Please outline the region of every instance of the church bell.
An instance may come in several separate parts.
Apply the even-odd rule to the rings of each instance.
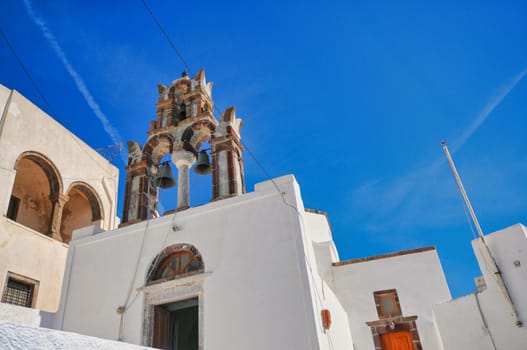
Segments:
[[[161,163],[159,167],[158,172],[156,176],[153,180],[153,184],[157,187],[164,188],[162,189],[170,188],[174,186],[175,186],[176,182],[172,175],[172,170],[169,161],[164,161],[166,162]]]
[[[194,168],[194,172],[200,175],[210,174],[211,170],[211,165],[206,151],[204,150],[203,150],[199,152],[198,157],[196,164]]]

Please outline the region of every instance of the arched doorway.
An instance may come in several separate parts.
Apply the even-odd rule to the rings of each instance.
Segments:
[[[151,265],[147,275],[145,322],[146,338],[146,343],[156,348],[165,349],[176,349],[197,350],[202,349],[203,330],[202,307],[202,281],[204,269],[203,259],[197,249],[189,244],[175,244],[165,249],[156,257]],[[155,287],[161,284],[161,289]]]

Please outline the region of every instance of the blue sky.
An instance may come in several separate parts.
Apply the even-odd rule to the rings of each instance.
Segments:
[[[148,3],[195,73],[205,67],[207,79],[214,81],[213,97],[220,110],[235,105],[238,116],[244,119],[243,140],[272,177],[293,173],[300,183],[306,207],[328,212],[341,260],[435,244],[438,249],[453,296],[471,293],[479,271],[470,246],[472,235],[458,191],[439,143],[446,139],[484,232],[491,232],[519,222],[527,224],[527,88],[526,3],[519,1],[422,2],[360,1],[181,2],[152,0]],[[158,83],[170,84],[185,68],[139,1],[35,1],[3,0],[0,25],[47,100],[47,104],[32,85],[3,40],[0,40],[0,84],[15,88],[94,148],[130,139],[144,144],[150,119],[154,119]],[[197,206],[211,198],[210,177],[191,177],[191,202]],[[248,189],[268,178],[246,151],[244,156]],[[174,208],[175,190],[162,191],[161,200],[166,209]],[[123,203],[124,163],[120,157],[113,162],[121,171],[119,216]]]

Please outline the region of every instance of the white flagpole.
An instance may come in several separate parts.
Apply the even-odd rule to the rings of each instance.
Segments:
[[[497,283],[501,290],[506,301],[510,307],[513,318],[517,327],[522,327],[522,322],[519,318],[518,314],[503,280],[502,275],[490,250],[485,241],[483,233],[465,190],[460,177],[455,166],[445,141],[442,141],[441,144],[444,151],[457,184],[466,206],[468,209],[474,224],[478,232],[480,240],[484,248],[483,257],[490,265],[491,271],[493,273]]]

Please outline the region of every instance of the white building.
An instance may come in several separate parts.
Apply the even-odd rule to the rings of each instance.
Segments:
[[[76,232],[70,246],[61,307],[56,319],[58,329],[150,346],[168,348],[213,349],[349,349],[364,349],[401,344],[409,349],[440,349],[439,337],[433,322],[432,305],[451,298],[435,249],[427,248],[359,261],[339,262],[326,214],[304,209],[299,186],[291,175],[257,184],[253,193],[245,193],[240,135],[241,120],[237,118],[232,107],[225,111],[218,122],[213,116],[210,85],[201,70],[194,79],[184,75],[169,86],[160,85],[156,120],[152,121],[145,146],[129,141],[129,163],[122,225],[117,231],[101,232],[87,228]],[[189,209],[189,172],[202,146],[207,141],[211,144],[212,166],[212,203]],[[155,218],[151,200],[157,196],[156,183],[172,182],[165,177],[161,160],[168,152],[178,169],[178,197],[176,210],[160,218]]]
[[[440,342],[433,323],[432,304],[451,299],[435,249],[428,248],[360,261],[339,262],[325,215],[304,209],[298,185],[291,175],[256,185],[255,192],[179,212],[107,232],[98,233],[85,229],[77,231],[70,245],[62,306],[57,319],[57,328],[109,339],[120,339],[136,344],[163,346],[155,338],[175,329],[162,329],[170,318],[195,324],[201,348],[258,349],[278,348],[289,349],[347,349],[354,343],[355,349],[373,349],[376,336],[371,329],[379,330],[378,340],[385,334],[408,334],[412,343],[415,335],[417,348],[440,349]],[[377,292],[396,293],[395,310],[378,315],[376,305]],[[169,262],[187,256],[196,256],[196,266],[175,275],[176,264]],[[330,310],[331,321],[329,328],[324,327],[321,310]],[[389,307],[389,301],[382,301],[383,307]]]
[[[515,350],[525,349],[527,345],[527,305],[525,298],[527,287],[527,228],[519,223],[505,229],[485,236],[485,241],[491,254],[489,255],[481,239],[475,239],[472,243],[483,276],[478,279],[478,285],[474,293],[434,307],[434,313],[443,344],[445,349],[465,349],[470,348],[486,350],[502,349]],[[497,281],[492,259],[500,270],[507,293],[510,297],[510,302]]]
[[[346,314],[329,287],[323,291],[313,255],[312,227],[307,224],[309,217],[319,215],[305,212],[299,196],[299,188],[291,175],[275,180],[284,197],[268,182],[257,185],[254,192],[124,227],[114,231],[90,235],[87,229],[78,231],[70,246],[62,305],[57,320],[60,329],[111,339],[123,338],[126,342],[163,347],[165,337],[175,337],[175,329],[168,329],[171,318],[181,323],[180,332],[196,332],[200,348],[259,349],[279,348],[288,349],[329,349],[332,342],[336,348],[342,348],[351,341]],[[325,333],[319,312],[324,308],[332,309],[333,325]],[[177,266],[182,260],[191,262],[188,268]],[[119,307],[124,307],[123,314],[118,313]],[[329,233],[327,225],[321,226]]]
[[[20,308],[0,304],[0,320],[11,322],[0,326],[0,346],[3,333],[27,332],[12,323],[38,325],[124,343],[168,349],[328,349],[380,350],[519,349],[527,343],[524,327],[517,327],[511,314],[511,305],[522,320],[526,317],[527,305],[521,298],[527,279],[522,265],[527,254],[526,229],[522,224],[487,236],[486,241],[501,271],[513,303],[508,305],[495,280],[478,240],[473,243],[487,284],[472,296],[452,300],[435,247],[428,247],[340,262],[326,213],[304,208],[300,188],[294,177],[289,175],[256,184],[253,192],[246,193],[240,133],[242,123],[231,106],[217,121],[212,112],[211,84],[206,82],[204,72],[200,71],[194,78],[184,74],[169,86],[160,85],[156,117],[151,123],[144,146],[130,141],[122,224],[116,229],[116,221],[104,215],[104,221],[84,220],[69,242],[60,306],[57,313],[20,312]],[[190,208],[190,169],[198,167],[201,174],[208,171],[205,146],[208,142],[212,159],[212,202]],[[157,187],[174,183],[161,159],[168,154],[177,168],[177,208],[161,217],[156,214]],[[106,172],[91,165],[89,178],[102,179],[89,184],[97,194],[105,214],[115,210],[115,202],[110,201]],[[51,229],[53,240],[29,228],[25,230],[67,249],[58,239],[70,238],[64,231]],[[63,174],[68,160],[57,157],[53,164]],[[12,153],[19,154],[36,146],[24,145]],[[3,168],[15,167],[16,156],[12,162],[1,163]],[[51,337],[71,337],[64,333],[45,333]],[[7,225],[23,226],[6,217]],[[55,157],[51,148],[39,152]],[[27,113],[8,112],[22,119]],[[33,225],[34,212],[25,225]],[[98,159],[88,147],[83,151]],[[62,184],[78,173],[62,178]],[[7,203],[12,190],[4,194]],[[13,171],[7,172],[15,183]],[[116,170],[108,165],[108,173]],[[14,144],[24,140],[10,140]]]
[[[333,263],[333,273],[337,294],[348,315],[353,342],[355,349],[394,349],[393,343],[404,349],[441,349],[439,338],[434,322],[432,306],[450,300],[451,297],[438,256],[434,247],[427,247],[373,257]]]
[[[73,230],[88,225],[96,225],[107,230],[117,227],[116,209],[118,170],[96,152],[17,92],[0,85],[0,214],[0,290],[2,294],[2,301],[53,312],[58,308],[68,245]]]

